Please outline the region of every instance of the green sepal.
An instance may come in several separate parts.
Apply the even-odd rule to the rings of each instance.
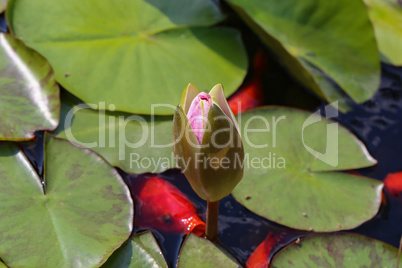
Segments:
[[[201,175],[201,179],[202,187],[207,194],[208,200],[212,202],[218,201],[231,193],[235,186],[239,183],[243,176],[244,162],[244,151],[242,141],[239,133],[234,123],[222,110],[218,105],[212,104],[209,110],[208,117],[208,121],[210,125],[210,130],[206,129],[203,138],[201,150],[203,160],[202,162],[203,166],[197,170]]]
[[[184,90],[182,94],[182,98],[181,99],[180,104],[184,111],[186,115],[187,114],[192,102],[197,95],[201,92],[198,87],[191,83],[189,83]]]
[[[203,137],[202,145],[198,145],[198,142],[185,113],[182,107],[179,104],[176,109],[173,121],[173,136],[174,140],[173,151],[178,165],[182,170],[193,189],[202,199],[212,202],[220,200],[231,193],[231,192],[241,179],[243,175],[244,151],[240,135],[233,122],[215,103],[209,108],[208,119],[209,125],[208,125]]]
[[[176,159],[177,164],[182,171],[185,175],[193,189],[202,199],[207,200],[207,196],[202,187],[200,176],[199,168],[195,160],[197,156],[200,152],[200,146],[196,137],[193,131],[186,115],[182,107],[178,105],[175,111],[173,122],[173,152]]]
[[[224,94],[223,86],[220,84],[218,84],[214,86],[209,93],[212,97],[216,101],[218,105],[222,110],[232,121],[235,125],[240,134],[240,132],[236,118],[231,109],[228,103]]]

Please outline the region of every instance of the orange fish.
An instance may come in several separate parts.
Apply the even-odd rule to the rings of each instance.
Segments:
[[[205,230],[205,223],[199,218],[195,207],[187,198],[183,193],[170,183],[162,178],[155,176],[151,177],[145,178],[135,187],[135,196],[139,209],[138,217],[136,219],[136,225],[145,228],[151,228],[168,233],[186,234],[192,232],[199,236],[204,236]]]
[[[394,172],[396,173],[391,173],[387,175],[383,182],[384,182],[384,187],[387,192],[392,196],[394,197],[398,197],[402,192],[402,172]]]
[[[273,248],[275,247],[282,237],[282,235],[275,234],[273,231],[270,231],[262,243],[260,243],[252,254],[251,254],[246,263],[246,267],[249,268],[257,268],[268,267],[270,263],[270,258],[272,251]]]
[[[254,69],[254,74],[251,79],[246,82],[243,86],[228,99],[228,103],[234,114],[241,113],[264,104],[264,100],[263,87],[261,80],[262,75],[266,69],[267,63],[267,58],[264,52],[261,50],[255,54],[253,65]]]

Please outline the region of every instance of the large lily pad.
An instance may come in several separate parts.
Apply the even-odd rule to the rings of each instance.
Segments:
[[[5,140],[22,140],[33,139],[35,130],[51,130],[57,127],[59,119],[59,89],[56,83],[52,69],[46,60],[36,52],[26,46],[20,41],[5,33],[0,33],[0,114],[2,115],[0,121],[0,139]]]
[[[209,240],[202,238],[190,233],[186,239],[180,251],[178,263],[177,268],[185,268],[187,267],[192,268],[215,267],[240,267],[227,253],[225,253],[211,242]]]
[[[127,241],[118,249],[114,253],[102,267],[103,268],[115,268],[119,267],[130,268],[140,267],[146,268],[167,267],[167,264],[158,245],[151,232],[146,232],[135,236]]]
[[[247,58],[241,41],[239,32],[233,29],[215,28],[207,27],[222,20],[223,16],[212,1],[198,0],[177,1],[151,0],[126,0],[113,4],[106,0],[101,0],[57,2],[44,0],[16,0],[10,2],[7,9],[7,17],[13,33],[46,57],[54,68],[57,80],[64,87],[87,103],[97,104],[102,101],[107,104],[115,104],[117,110],[134,113],[148,114],[152,112],[151,103],[176,105],[183,88],[190,82],[197,84],[204,90],[218,83],[224,84],[228,95],[234,92],[242,82],[247,70]],[[173,114],[174,110],[166,107],[158,107],[154,112],[158,114]]]
[[[339,108],[346,109],[346,104],[343,100],[345,92],[356,102],[363,102],[369,99],[378,88],[380,79],[380,69],[379,56],[373,30],[364,5],[361,0],[342,0],[329,2],[324,0],[289,1],[263,0],[252,1],[244,0],[228,0],[229,3],[238,13],[281,59],[283,63],[288,69],[300,82],[320,96],[331,102],[339,100]]]
[[[136,115],[118,112],[106,112],[102,110],[93,110],[85,104],[67,97],[61,107],[61,116],[60,125],[55,131],[58,137],[68,140],[83,147],[89,148],[101,154],[111,165],[119,167],[127,172],[138,173],[152,172],[156,173],[161,172],[176,166],[172,151],[172,140],[171,133],[173,125],[173,121],[171,116],[154,116]]]
[[[402,62],[402,5],[396,0],[364,0],[368,8],[369,15],[374,27],[376,37],[381,55],[382,60],[388,63],[401,66]]]
[[[242,114],[238,118],[241,127],[245,154],[245,169],[243,179],[232,193],[238,201],[254,212],[275,222],[297,229],[321,231],[325,232],[343,229],[351,229],[372,218],[378,211],[381,201],[381,191],[383,186],[381,182],[371,179],[334,171],[372,166],[376,161],[370,156],[365,147],[356,137],[336,123],[323,118],[318,115],[287,108],[272,107],[253,110]]]
[[[45,145],[45,168],[44,172],[45,182],[43,187],[40,179],[22,152],[14,145],[10,143],[0,144],[0,181],[2,186],[0,190],[0,214],[1,218],[0,227],[0,255],[6,264],[12,267],[98,267],[127,239],[131,232],[133,219],[133,204],[129,191],[118,173],[101,158],[89,150],[77,148],[68,142],[47,135]]]
[[[274,258],[271,265],[272,268],[287,267],[307,268],[322,267],[382,267],[397,268],[398,249],[386,243],[360,235],[340,234],[335,235],[311,236],[304,239],[298,244],[294,243],[280,251]],[[402,256],[400,261],[402,264]]]

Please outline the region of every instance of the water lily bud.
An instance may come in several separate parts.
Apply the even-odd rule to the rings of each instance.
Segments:
[[[182,170],[195,192],[202,198],[211,202],[217,201],[230,194],[243,176],[244,156],[243,146],[238,125],[223,93],[223,89],[221,85],[216,85],[208,94],[201,92],[194,84],[189,84],[186,88],[183,94],[180,105],[177,106],[174,118],[173,134],[174,142],[173,149],[178,165]]]
[[[205,129],[207,126],[207,117],[210,107],[212,104],[212,99],[210,95],[204,92],[201,92],[194,98],[192,102],[188,112],[187,117],[192,128],[200,145],[202,142],[202,140]]]

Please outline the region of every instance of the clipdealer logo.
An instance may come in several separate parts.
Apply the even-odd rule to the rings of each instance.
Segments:
[[[130,168],[152,170],[157,171],[176,166],[176,160],[173,155],[169,156],[165,154],[157,159],[153,156],[142,155],[135,150],[145,146],[149,149],[164,150],[172,148],[174,141],[158,144],[155,125],[155,115],[144,116],[142,115],[116,114],[116,116],[107,116],[105,101],[98,104],[79,104],[73,107],[66,115],[64,125],[64,132],[67,139],[77,145],[91,149],[98,148],[117,148],[119,162],[129,160]],[[280,146],[278,142],[277,131],[281,126],[281,122],[287,119],[284,115],[277,117],[273,116],[271,121],[267,118],[257,114],[241,124],[241,115],[238,119],[239,125],[243,125],[242,134],[243,143],[252,148],[259,149],[264,149],[264,154],[256,155],[245,152],[244,161],[245,168],[281,169],[286,168],[286,159],[275,150],[271,151],[267,148],[274,148]],[[309,128],[314,131],[314,125],[323,120],[323,118],[330,119],[338,116],[338,102],[334,102],[313,113],[305,120],[300,131],[302,143],[305,149],[317,159],[333,167],[338,166],[338,124],[335,122],[326,124],[326,138],[325,151],[320,151],[313,148],[315,144],[310,144],[306,134]],[[96,122],[98,131],[97,140],[83,140],[79,134],[74,136],[72,127],[75,115],[85,109],[98,109],[98,122]],[[221,168],[227,168],[228,163],[223,159],[202,159],[198,161],[205,161],[205,165],[222,165]],[[272,140],[258,143],[252,139],[253,133],[267,133]],[[128,130],[130,124],[135,124],[139,131],[132,136]],[[161,106],[175,110],[175,106],[167,104],[154,104],[153,109]],[[106,108],[110,111],[115,111],[115,105],[111,104]]]
[[[327,124],[326,129],[326,141],[325,152],[320,152],[315,150],[306,144],[304,134],[307,127],[319,122],[324,118],[329,119],[334,118],[338,116],[338,101],[337,101],[323,107],[324,110],[320,109],[318,110],[307,118],[302,127],[302,141],[305,149],[312,155],[316,158],[329,165],[335,168],[338,164],[338,142],[338,133],[339,125],[335,122]],[[324,117],[320,116],[322,111]]]

